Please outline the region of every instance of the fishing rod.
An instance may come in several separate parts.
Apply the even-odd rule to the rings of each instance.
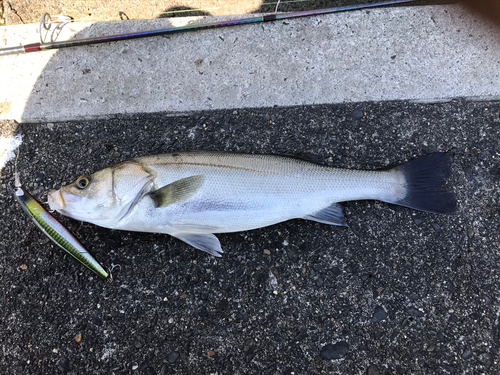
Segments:
[[[0,56],[11,55],[57,49],[118,41],[173,34],[188,31],[209,29],[226,27],[246,24],[267,22],[315,15],[319,15],[378,7],[399,4],[415,2],[417,0],[392,0],[381,2],[338,7],[279,14],[275,13],[256,17],[190,25],[186,26],[162,29],[131,33],[102,36],[68,40],[64,41],[53,41],[44,43],[42,42],[0,49]]]

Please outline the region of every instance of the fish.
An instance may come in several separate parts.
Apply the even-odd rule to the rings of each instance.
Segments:
[[[353,170],[328,167],[300,158],[278,155],[233,153],[229,152],[191,151],[138,157],[122,162],[89,175],[82,175],[75,182],[48,193],[48,202],[51,209],[77,220],[89,222],[102,227],[120,230],[168,234],[198,249],[218,257],[224,252],[215,234],[245,231],[268,226],[292,219],[304,219],[337,226],[347,226],[340,202],[359,200],[377,200],[433,213],[452,214],[456,209],[455,197],[444,185],[451,171],[452,157],[451,153],[432,153],[388,170]]]
[[[104,279],[108,279],[109,275],[106,271],[72,234],[61,224],[35,199],[22,187],[16,171],[14,194],[17,200],[20,204],[22,208],[28,215],[42,232],[57,245],[89,269]]]

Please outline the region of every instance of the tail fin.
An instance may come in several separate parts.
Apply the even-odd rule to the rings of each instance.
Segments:
[[[446,214],[453,213],[456,209],[456,201],[454,195],[446,190],[443,186],[446,179],[451,173],[452,155],[448,153],[433,153],[399,166],[395,168],[405,175],[407,191],[405,197],[391,203],[433,213],[442,213]]]

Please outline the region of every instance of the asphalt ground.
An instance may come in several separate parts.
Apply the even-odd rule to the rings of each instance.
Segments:
[[[500,208],[500,103],[457,100],[446,103],[421,104],[404,101],[196,112],[175,115],[157,114],[122,116],[90,121],[28,124],[2,123],[3,130],[11,127],[24,136],[18,163],[21,180],[31,193],[43,202],[48,191],[80,176],[134,156],[195,149],[261,153],[307,153],[323,164],[356,169],[377,169],[399,164],[438,150],[454,153],[453,171],[447,184],[458,200],[458,211],[451,215],[430,214],[373,201],[343,203],[349,229],[300,220],[295,220],[248,232],[218,235],[225,253],[217,259],[169,236],[108,230],[55,215],[104,266],[116,265],[113,283],[100,280],[50,242],[25,215],[8,187],[15,169],[12,161],[2,170],[0,197],[2,226],[0,230],[1,339],[0,370],[2,374],[458,374],[495,374],[499,372],[500,318],[499,268],[500,252],[499,216]]]

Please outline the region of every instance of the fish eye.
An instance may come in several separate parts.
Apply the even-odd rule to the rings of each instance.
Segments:
[[[80,189],[84,189],[88,186],[90,182],[90,178],[87,176],[80,176],[76,182],[76,186]]]

